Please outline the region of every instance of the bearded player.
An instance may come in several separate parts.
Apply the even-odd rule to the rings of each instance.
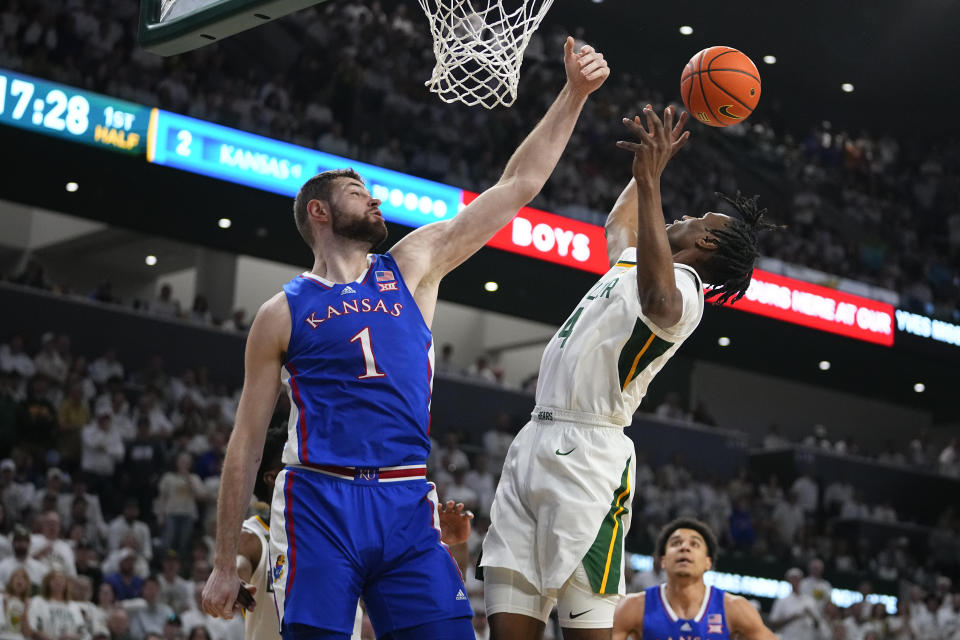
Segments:
[[[292,404],[283,469],[276,479],[270,531],[275,593],[284,640],[345,640],[353,629],[357,599],[362,598],[380,640],[456,640],[474,638],[472,611],[460,573],[440,538],[435,488],[425,478],[429,449],[429,414],[433,367],[432,323],[441,279],[481,248],[539,192],[556,165],[588,96],[610,75],[604,57],[588,46],[575,53],[572,37],[563,46],[567,83],[543,118],[512,155],[500,180],[451,219],[414,229],[385,254],[370,254],[388,235],[379,207],[358,174],[350,170],[326,172],[306,181],[294,201],[294,220],[314,256],[313,268],[293,280],[261,307],[250,329],[246,348],[244,385],[222,472],[214,569],[204,589],[204,611],[231,618],[240,585],[235,566],[238,533],[251,494],[269,420],[281,386],[287,390]]]
[[[658,640],[696,638],[715,640],[728,640],[733,636],[745,640],[776,640],[776,636],[763,623],[756,609],[743,598],[706,585],[703,580],[704,573],[712,568],[717,550],[717,542],[712,530],[704,523],[693,519],[681,518],[665,525],[658,537],[655,554],[667,577],[666,583],[649,588],[643,593],[629,595],[618,605],[615,613],[613,640]]]
[[[269,511],[266,519],[258,514],[244,521],[239,541],[237,557],[237,570],[245,588],[238,599],[245,610],[245,638],[253,640],[280,640],[280,622],[272,602],[264,602],[264,596],[273,592],[273,567],[269,558]],[[258,500],[270,503],[277,475],[283,470],[282,453],[287,437],[286,429],[270,429],[266,436],[263,455],[253,494]],[[465,510],[464,504],[448,501],[440,506],[439,521],[442,534],[442,542],[450,547],[465,544],[470,534],[470,524],[473,514]],[[358,605],[351,640],[361,640],[362,608]],[[261,596],[259,604],[254,598],[258,592]]]
[[[623,574],[623,540],[630,523],[630,505],[634,489],[634,444],[624,433],[651,380],[699,324],[704,304],[703,282],[713,285],[708,295],[721,303],[741,298],[749,285],[757,253],[757,231],[765,227],[754,201],[738,197],[734,202],[743,219],[712,212],[664,226],[659,177],[672,157],[688,141],[685,112],[675,124],[673,107],[668,107],[662,122],[648,104],[645,129],[639,117],[623,122],[638,141],[616,143],[633,154],[633,178],[607,218],[607,247],[612,269],[590,290],[543,351],[533,417],[511,444],[491,511],[491,525],[484,541],[482,559],[486,607],[492,640],[524,640],[541,637],[550,609],[556,604],[565,640],[607,640],[611,636],[614,610],[625,589]]]

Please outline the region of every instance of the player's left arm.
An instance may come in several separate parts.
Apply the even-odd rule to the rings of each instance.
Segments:
[[[564,49],[564,62],[568,81],[545,116],[514,152],[498,182],[479,196],[452,219],[421,227],[398,242],[391,252],[397,260],[407,285],[415,291],[421,281],[435,285],[441,278],[476,252],[516,215],[520,208],[535,198],[553,171],[570,137],[589,94],[601,86],[610,72],[602,54],[587,45],[575,54],[573,38],[568,37]]]
[[[756,609],[745,598],[727,593],[725,597],[725,609],[729,628],[732,633],[739,633],[743,640],[777,640],[777,636],[765,625]]]
[[[624,250],[629,247],[637,245],[637,213],[639,202],[636,179],[632,178],[622,192],[608,215],[605,224],[605,231],[608,259],[611,267],[615,264]],[[679,141],[688,118],[688,114],[685,110],[680,116],[671,132],[671,140],[675,142]],[[685,143],[681,143],[673,148],[674,155]]]

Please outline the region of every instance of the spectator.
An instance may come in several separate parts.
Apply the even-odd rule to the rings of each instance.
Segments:
[[[124,379],[124,367],[116,358],[116,347],[108,347],[100,358],[94,361],[90,366],[89,374],[92,380],[98,385],[104,385],[112,378]]]
[[[68,591],[68,576],[60,570],[50,570],[43,579],[38,595],[30,599],[27,609],[26,630],[25,635],[33,640],[76,640],[84,635],[85,626],[80,611],[71,606]]]
[[[126,447],[126,455],[123,467],[123,476],[139,504],[140,513],[149,514],[153,513],[153,495],[159,479],[161,470],[164,464],[164,454],[160,439],[151,434],[149,418],[141,415],[137,425],[137,436]]]
[[[110,611],[107,622],[109,633],[109,640],[134,640],[129,631],[129,617],[126,611],[120,607],[115,607]]]
[[[124,446],[120,434],[112,424],[112,413],[106,409],[100,409],[97,413],[95,423],[85,426],[82,433],[83,445],[81,467],[86,474],[93,489],[111,503],[115,501],[116,493],[109,490],[117,464],[124,458]]]
[[[797,532],[804,523],[805,518],[803,511],[798,502],[796,491],[791,490],[786,500],[779,503],[773,510],[772,517],[775,523],[780,542],[785,545],[792,545],[795,539]]]
[[[812,558],[808,564],[808,575],[802,579],[799,585],[799,589],[800,593],[811,597],[816,603],[821,614],[823,613],[827,604],[831,602],[832,590],[832,584],[823,578],[824,564],[820,558]]]
[[[80,461],[82,446],[82,428],[90,422],[91,418],[89,407],[84,397],[82,381],[75,381],[70,384],[68,392],[59,407],[58,412],[59,429],[57,436],[57,445],[62,467],[74,472],[78,467]]]
[[[150,305],[150,310],[153,314],[165,317],[178,317],[180,314],[180,306],[178,301],[172,298],[172,288],[170,284],[165,283],[161,285],[160,291],[157,297]]]
[[[485,355],[481,355],[476,358],[473,364],[467,367],[464,373],[469,377],[495,384],[499,382],[500,375],[490,364],[489,357]]]
[[[0,598],[0,611],[3,615],[0,625],[0,636],[5,640],[24,640],[24,625],[27,604],[31,594],[31,580],[24,569],[15,569],[5,583],[3,594]]]
[[[7,458],[0,461],[0,496],[5,514],[13,521],[23,521],[25,514],[33,505],[36,492],[35,488],[31,483],[18,481],[16,476],[17,466],[13,459]]]
[[[180,576],[180,557],[174,550],[169,550],[163,555],[162,572],[157,578],[160,589],[161,599],[176,612],[182,612],[190,606],[193,598],[193,583]]]
[[[148,633],[163,634],[164,626],[169,618],[176,615],[172,608],[160,599],[159,583],[155,576],[150,576],[144,580],[142,590],[142,601],[127,607],[130,618],[130,632],[135,640],[144,639]]]
[[[54,337],[52,333],[48,333],[43,335],[41,350],[34,358],[34,365],[37,374],[43,375],[56,383],[61,384],[65,381],[68,371],[68,363],[63,359],[58,351]]]
[[[500,475],[506,454],[514,437],[514,433],[510,428],[510,420],[507,414],[501,413],[497,417],[493,428],[485,432],[483,438],[483,447],[489,459],[491,473],[496,476]]]
[[[33,360],[24,350],[24,336],[17,334],[11,337],[10,344],[0,345],[0,370],[17,374],[24,379],[28,379],[34,376],[36,372],[36,368]]]
[[[792,587],[791,593],[775,601],[770,614],[770,628],[777,631],[780,640],[807,640],[818,637],[821,631],[825,631],[825,625],[819,613],[817,604],[811,596],[801,593],[799,587],[803,574],[801,569],[794,567],[787,571],[785,577]]]
[[[443,495],[445,500],[452,500],[458,503],[463,503],[468,510],[478,510],[479,496],[466,482],[466,470],[461,467],[453,467],[452,476],[452,481],[446,485]]]
[[[84,624],[84,637],[91,638],[98,634],[108,634],[106,622],[106,615],[92,602],[93,588],[93,582],[88,576],[78,576],[71,580],[69,587],[71,606],[79,612]]]
[[[60,571],[71,577],[75,575],[75,559],[73,550],[68,542],[60,538],[61,528],[61,520],[57,511],[51,510],[41,514],[38,519],[40,532],[31,536],[30,543],[30,555],[45,565],[49,571]]]
[[[682,406],[680,393],[675,392],[671,392],[666,395],[663,403],[658,406],[655,413],[658,417],[681,421],[689,421],[689,416]]]
[[[112,587],[116,600],[123,601],[140,597],[144,580],[134,572],[136,560],[136,553],[130,549],[122,549],[117,571],[106,575],[103,581]],[[129,620],[125,621],[129,625]],[[110,633],[113,634],[113,628]]]
[[[173,425],[165,413],[156,403],[156,399],[153,394],[148,392],[141,395],[138,401],[137,409],[133,412],[132,420],[135,424],[139,424],[140,417],[146,417],[150,425],[150,432],[152,436],[163,438],[170,437],[173,433]]]
[[[48,569],[46,565],[30,556],[30,533],[21,525],[16,525],[13,530],[12,541],[13,555],[0,561],[0,583],[5,585],[9,583],[13,574],[17,571],[22,570],[26,572],[31,584],[35,587],[39,586]]]
[[[110,552],[120,549],[128,538],[132,537],[134,541],[134,550],[149,561],[152,557],[152,546],[150,530],[146,523],[139,519],[140,512],[137,498],[128,498],[125,502],[122,514],[113,519],[109,525],[107,547]]]
[[[74,550],[75,560],[75,565],[77,577],[86,577],[91,581],[92,589],[98,589],[103,581],[103,574],[98,557],[90,543],[86,541],[82,541],[76,545]]]
[[[741,498],[735,502],[730,515],[729,526],[731,542],[735,548],[742,550],[749,550],[753,545],[756,539],[756,535],[753,524],[751,511],[748,500],[744,497]]]
[[[98,549],[103,549],[105,532],[88,519],[89,510],[85,497],[79,496],[74,498],[73,506],[69,517],[66,521],[65,529],[69,532],[78,536],[77,542],[86,542],[93,545]],[[75,533],[78,529],[79,533]]]
[[[106,535],[107,530],[102,511],[99,496],[87,491],[87,483],[82,474],[79,474],[73,478],[70,493],[61,493],[58,502],[58,511],[61,515],[61,521],[69,519],[76,499],[82,497],[86,503],[87,507],[86,521],[94,524],[97,530],[101,532],[101,538]]]
[[[47,452],[55,441],[55,437],[58,429],[57,418],[57,411],[48,396],[48,386],[46,378],[40,374],[29,380],[27,398],[21,403],[18,419],[18,423],[21,435],[19,444],[31,455],[37,460],[45,460]]]
[[[795,493],[797,498],[797,502],[806,515],[813,515],[817,510],[819,502],[819,487],[816,481],[813,480],[808,473],[802,473],[794,482],[791,487],[791,492]]]
[[[164,474],[159,483],[159,491],[155,506],[158,525],[163,528],[163,548],[173,549],[182,555],[186,554],[190,537],[198,518],[198,501],[203,498],[204,490],[199,477],[190,471],[192,459],[188,453],[182,453],[176,458],[175,469]]]
[[[468,487],[474,491],[477,496],[477,509],[480,514],[488,516],[490,507],[492,503],[496,488],[496,480],[487,468],[487,459],[486,455],[482,453],[474,454],[472,467],[465,477],[465,482]]]
[[[775,424],[771,424],[768,428],[766,435],[764,436],[762,445],[764,449],[769,450],[782,448],[789,445],[789,441],[781,435],[779,425]]]

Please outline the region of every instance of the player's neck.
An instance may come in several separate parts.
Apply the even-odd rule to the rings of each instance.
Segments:
[[[693,619],[700,609],[706,596],[706,586],[700,577],[673,577],[666,582],[666,596],[671,607],[678,616],[685,619]]]
[[[329,281],[336,283],[347,283],[355,281],[368,267],[367,253],[369,249],[368,245],[360,243],[345,242],[334,246],[328,245],[319,247],[315,254],[315,259],[311,272]]]

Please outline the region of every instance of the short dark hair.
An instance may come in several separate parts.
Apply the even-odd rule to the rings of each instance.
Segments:
[[[718,545],[716,537],[709,526],[705,522],[692,518],[682,517],[673,520],[663,527],[658,535],[655,550],[656,557],[663,557],[666,552],[666,547],[669,539],[673,533],[679,529],[689,529],[697,532],[702,537],[706,544],[707,548],[707,555],[711,560],[715,561],[717,557]]]
[[[282,454],[287,438],[286,428],[280,427],[272,427],[267,432],[260,466],[257,472],[254,490],[254,495],[258,500],[269,503],[272,498],[272,489],[266,485],[263,479],[263,475],[270,470],[279,469],[282,465]]]
[[[712,287],[705,295],[705,299],[717,304],[734,303],[745,294],[751,281],[755,262],[759,256],[757,232],[782,227],[761,221],[768,209],[758,209],[758,196],[744,197],[738,191],[734,199],[719,192],[716,195],[732,205],[741,215],[742,219],[734,218],[722,228],[709,228],[708,230],[715,238],[716,249],[705,262],[703,276]]]
[[[307,203],[314,199],[329,201],[331,194],[331,189],[334,181],[340,178],[349,178],[357,180],[363,183],[362,177],[352,168],[325,171],[313,177],[303,184],[294,200],[294,216],[296,227],[308,246],[313,247],[313,236],[308,221]]]

